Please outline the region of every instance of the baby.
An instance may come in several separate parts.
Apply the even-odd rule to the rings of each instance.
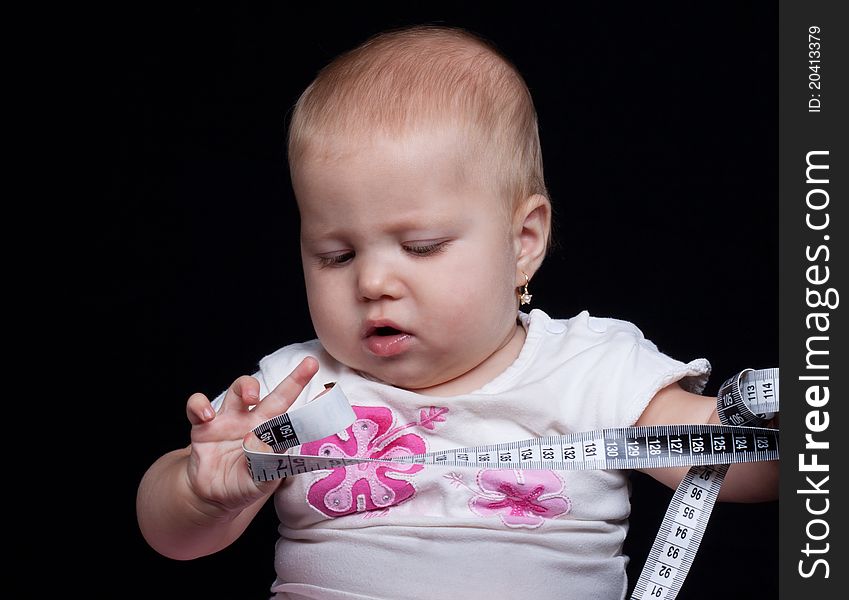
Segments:
[[[271,496],[280,520],[272,594],[275,599],[426,598],[623,598],[627,590],[626,557],[621,553],[630,511],[628,472],[603,470],[446,469],[415,464],[370,463],[303,474],[280,481],[254,483],[242,447],[257,424],[317,397],[327,382],[338,382],[351,402],[357,420],[347,430],[300,447],[302,455],[328,448],[334,456],[390,458],[444,449],[633,425],[718,422],[715,398],[700,395],[711,369],[704,358],[684,363],[663,354],[632,323],[581,313],[569,319],[553,319],[537,308],[524,313],[519,307],[532,301],[531,284],[548,251],[552,210],[545,186],[535,110],[529,91],[517,69],[485,40],[459,29],[427,25],[383,33],[331,62],[304,92],[293,111],[288,144],[291,175],[301,219],[301,256],[315,340],[288,345],[261,360],[256,374],[240,377],[213,402],[199,392],[187,400],[192,443],[159,458],[144,475],[138,491],[138,521],[150,546],[167,557],[190,559],[219,551],[237,539]],[[777,498],[777,461],[732,465],[721,491],[721,500],[756,502]],[[687,468],[647,469],[648,474],[674,489]]]

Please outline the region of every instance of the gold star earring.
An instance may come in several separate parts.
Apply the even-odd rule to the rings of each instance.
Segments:
[[[524,272],[522,272],[525,278],[525,286],[517,288],[517,295],[519,299],[520,305],[525,305],[530,304],[532,299],[532,295],[528,292],[529,276]]]

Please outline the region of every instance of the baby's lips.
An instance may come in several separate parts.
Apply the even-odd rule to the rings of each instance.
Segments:
[[[394,330],[393,334],[402,334],[407,333],[396,323],[387,319],[371,319],[366,322],[365,326],[362,331],[362,337],[367,338],[376,335],[381,330]]]

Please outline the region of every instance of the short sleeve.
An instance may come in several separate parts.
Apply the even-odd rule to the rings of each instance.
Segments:
[[[711,369],[710,363],[702,357],[685,363],[661,352],[653,342],[645,338],[639,328],[629,322],[615,319],[591,317],[585,312],[569,320],[567,326],[569,337],[582,348],[571,356],[578,364],[572,365],[584,371],[586,378],[582,385],[586,416],[597,427],[620,427],[633,425],[658,391],[677,381],[685,389],[694,393],[701,393],[706,385]]]
[[[334,362],[316,340],[312,341],[287,345],[264,357],[259,361],[257,370],[251,375],[260,382],[260,398],[264,397],[289,375],[305,356],[313,356],[318,359],[320,365],[319,371],[313,379],[312,384],[319,380],[323,381],[334,378],[328,371],[335,371]],[[219,411],[227,391],[223,390],[212,402],[213,408]],[[309,391],[312,386],[307,386]]]

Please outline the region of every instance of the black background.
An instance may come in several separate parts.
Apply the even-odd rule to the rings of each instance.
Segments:
[[[581,311],[633,321],[664,352],[683,361],[705,356],[715,369],[705,394],[714,395],[724,379],[742,369],[778,366],[777,8],[748,5],[603,3],[590,7],[568,4],[556,12],[546,4],[437,3],[409,2],[223,10],[200,5],[181,9],[104,9],[76,16],[72,39],[75,53],[73,99],[79,105],[90,181],[86,200],[73,208],[76,235],[69,249],[76,259],[74,302],[84,348],[71,359],[98,376],[98,386],[77,404],[103,447],[97,459],[111,470],[90,504],[99,511],[98,525],[90,530],[98,549],[82,568],[84,586],[169,598],[266,598],[273,576],[275,517],[269,504],[239,541],[216,555],[184,563],[161,557],[143,543],[135,519],[135,490],[144,471],[160,454],[188,443],[184,402],[195,390],[214,396],[239,375],[254,371],[258,359],[285,344],[312,338],[297,250],[297,215],[289,184],[284,147],[286,113],[321,65],[384,28],[426,22],[462,25],[491,39],[516,63],[530,87],[538,109],[547,183],[555,210],[555,248],[533,281],[534,305],[562,318]],[[777,503],[717,506],[680,598],[777,598]],[[631,534],[626,542],[633,586],[672,493],[647,477],[635,475]],[[103,436],[105,422],[118,434]]]

